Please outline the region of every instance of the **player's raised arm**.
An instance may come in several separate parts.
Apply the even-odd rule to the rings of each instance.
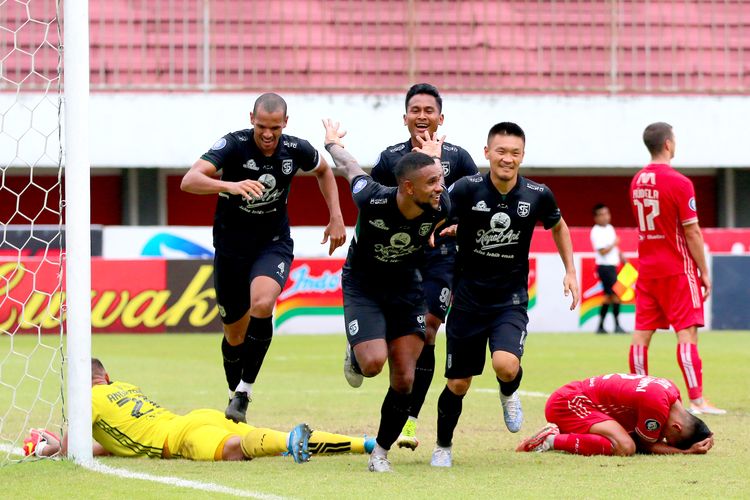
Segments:
[[[351,183],[353,179],[361,175],[368,175],[360,166],[355,158],[345,150],[341,140],[345,135],[346,131],[339,131],[340,124],[329,119],[324,119],[322,122],[326,132],[324,143],[326,149],[332,157],[337,168],[343,171],[349,182]]]
[[[569,229],[563,218],[551,229],[553,239],[556,245],[565,268],[565,274],[563,282],[565,296],[572,295],[572,300],[570,310],[573,310],[577,306],[579,298],[579,293],[576,272],[573,259],[573,253],[572,242]]]

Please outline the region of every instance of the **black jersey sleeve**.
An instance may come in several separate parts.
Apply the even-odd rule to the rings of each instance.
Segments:
[[[461,177],[474,175],[478,173],[478,169],[473,159],[469,153],[463,148],[459,148],[459,169]]]
[[[371,175],[374,181],[383,185],[390,186],[396,185],[395,177],[393,173],[393,166],[391,163],[387,154],[387,150],[385,150],[380,153],[376,163],[371,170]]]
[[[448,188],[448,190],[450,197],[450,206],[447,224],[455,224],[459,222],[459,212],[467,193],[468,182],[463,178],[457,181]]]
[[[224,136],[215,142],[208,151],[201,156],[202,159],[211,163],[216,167],[217,171],[231,164],[235,159],[237,155],[238,143],[233,134],[229,133]]]
[[[321,161],[319,152],[313,147],[309,141],[302,139],[298,139],[298,151],[301,170],[308,172],[318,167]]]
[[[369,200],[378,196],[379,195],[386,196],[383,192],[386,188],[373,180],[371,176],[367,175],[361,175],[353,178],[351,185],[353,201],[357,207],[361,210],[369,205]]]
[[[539,216],[539,220],[542,222],[545,229],[549,229],[555,226],[562,218],[561,213],[554,196],[549,187],[542,185],[544,189],[541,194],[541,208]]]

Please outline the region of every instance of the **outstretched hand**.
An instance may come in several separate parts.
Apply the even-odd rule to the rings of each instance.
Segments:
[[[321,120],[326,132],[324,142],[325,145],[332,144],[336,144],[343,148],[344,146],[343,142],[340,140],[346,135],[346,131],[339,131],[340,123],[333,121],[329,118]]]
[[[432,157],[441,157],[442,147],[446,136],[444,135],[439,139],[436,131],[431,137],[429,131],[425,131],[423,136],[418,135],[416,138],[420,145],[419,147],[415,147],[412,151],[421,152]]]
[[[453,224],[448,226],[441,231],[439,232],[440,236],[451,236],[455,237],[457,232],[457,224]]]

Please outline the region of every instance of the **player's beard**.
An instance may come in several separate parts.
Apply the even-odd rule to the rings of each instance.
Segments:
[[[427,202],[416,202],[415,204],[424,211],[427,212],[435,211],[436,210],[429,201]]]

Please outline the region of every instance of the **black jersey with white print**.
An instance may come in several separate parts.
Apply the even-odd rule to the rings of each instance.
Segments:
[[[450,186],[462,177],[473,175],[478,172],[475,162],[466,150],[458,146],[446,142],[442,144],[441,163],[443,168],[444,184]],[[371,175],[375,181],[386,186],[397,186],[397,181],[394,172],[395,165],[403,156],[412,151],[413,147],[410,138],[408,141],[388,147],[380,153],[379,157],[372,169]]]
[[[468,152],[460,147],[446,142],[442,144],[441,161],[445,186],[449,187],[460,178],[477,174],[478,170],[474,161]],[[391,146],[381,152],[377,161],[371,171],[371,175],[375,181],[386,186],[397,186],[397,181],[394,172],[395,165],[403,156],[412,151],[413,147],[410,139],[405,142]],[[455,246],[452,238],[442,238],[438,236],[434,247],[429,247],[425,250],[431,255],[455,255]]]
[[[417,269],[424,263],[424,248],[436,225],[448,216],[450,208],[450,198],[446,189],[441,195],[440,204],[437,210],[430,208],[414,219],[406,219],[397,206],[397,188],[384,186],[374,181],[371,176],[363,175],[355,178],[352,183],[352,193],[354,201],[359,210],[354,237],[350,245],[345,265],[346,269],[368,280],[377,283],[387,283],[391,281],[402,281],[414,279]]]
[[[221,180],[235,182],[248,179],[260,181],[265,187],[263,195],[258,199],[249,201],[239,195],[220,192],[214,219],[214,245],[217,251],[226,255],[241,256],[255,245],[288,235],[290,231],[287,210],[287,200],[290,190],[290,183],[297,170],[310,171],[318,167],[321,161],[318,152],[308,141],[292,136],[282,134],[276,149],[271,156],[265,156],[255,144],[252,128],[227,134],[217,141],[201,158],[213,164],[221,174]]]
[[[527,305],[528,299],[529,251],[535,225],[539,220],[547,230],[560,222],[561,215],[553,194],[548,187],[519,176],[516,184],[507,195],[503,195],[496,189],[488,174],[462,178],[451,187],[452,216],[458,221],[457,238],[458,250],[454,288],[454,307],[466,310],[486,311],[512,305]]]

